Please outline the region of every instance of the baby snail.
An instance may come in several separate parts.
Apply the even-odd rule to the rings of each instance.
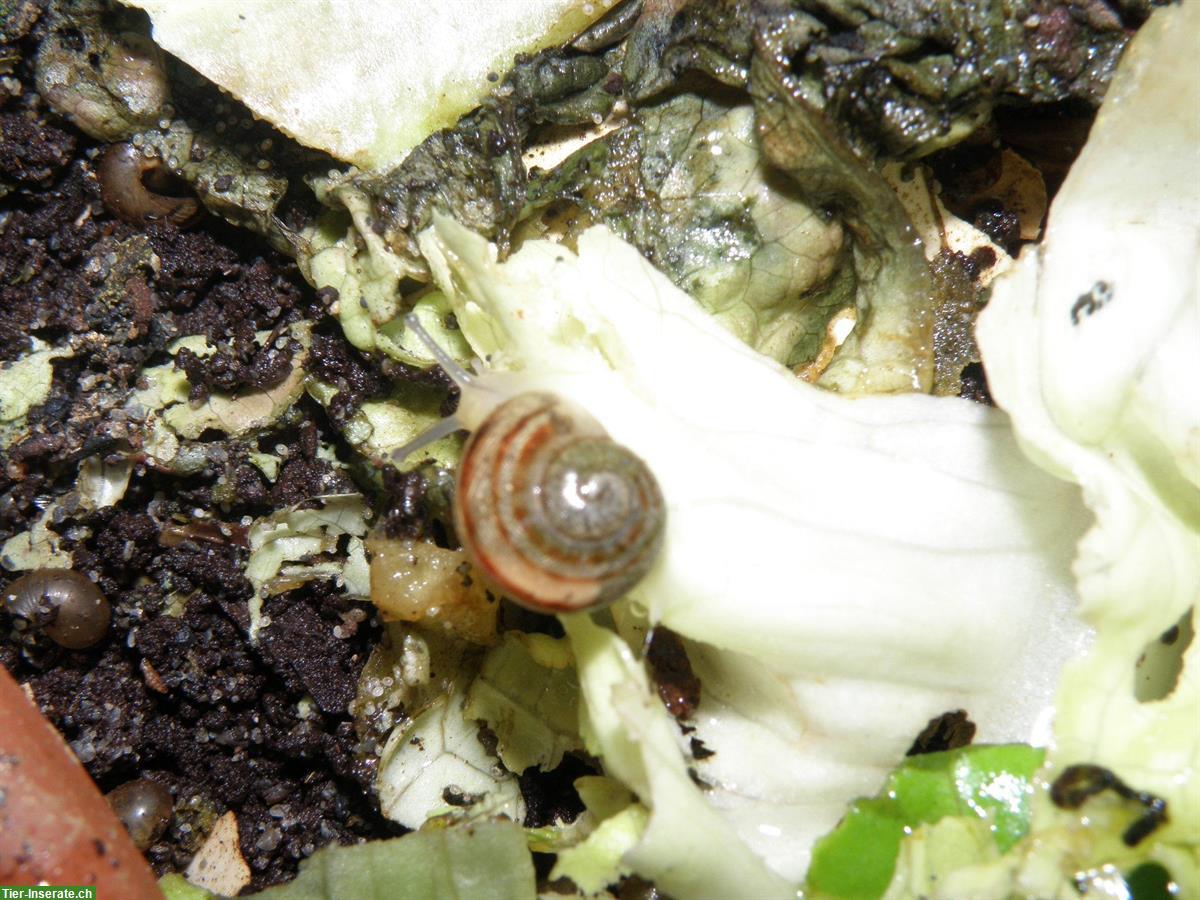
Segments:
[[[122,784],[107,794],[106,799],[128,832],[135,846],[144,851],[157,841],[163,834],[173,813],[173,799],[170,792],[163,786],[149,779],[140,778]]]
[[[3,605],[9,614],[26,620],[43,630],[54,642],[67,649],[84,649],[95,644],[106,635],[111,618],[110,604],[96,585],[84,575],[69,569],[36,569],[18,578],[10,584],[4,596]]]
[[[480,573],[496,590],[536,612],[561,613],[592,609],[618,600],[639,582],[655,562],[662,543],[665,520],[664,502],[657,480],[641,458],[613,440],[592,416],[563,398],[544,392],[527,392],[496,401],[475,396],[485,389],[441,349],[411,313],[405,321],[464,394],[458,412],[394,454],[398,459],[467,424],[461,416],[464,409],[491,408],[480,415],[463,452],[457,475],[453,522],[463,547]]]
[[[148,157],[130,143],[119,143],[108,146],[98,162],[97,172],[102,202],[109,211],[123,221],[133,224],[144,224],[150,220],[168,220],[180,227],[188,227],[198,221],[201,209],[197,200],[191,197],[174,196],[172,181],[162,160]]]

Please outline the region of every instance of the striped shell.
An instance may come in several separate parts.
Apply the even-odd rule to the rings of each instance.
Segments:
[[[652,473],[641,459],[609,438],[601,426],[585,412],[550,394],[525,392],[499,405],[471,435],[459,468],[455,517],[459,537],[485,578],[503,594],[532,609],[543,612],[567,612],[591,608],[614,601],[629,591],[651,568],[662,541],[665,513],[661,492]]]

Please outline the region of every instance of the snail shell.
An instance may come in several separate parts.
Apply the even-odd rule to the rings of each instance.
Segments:
[[[125,827],[134,843],[143,852],[162,836],[172,816],[174,801],[170,792],[163,786],[148,778],[140,778],[122,784],[106,795],[106,799]]]
[[[170,189],[165,163],[159,159],[148,157],[130,143],[113,144],[104,151],[96,168],[102,202],[109,211],[122,220],[132,224],[142,224],[154,220],[168,220],[182,228],[195,224],[199,220],[201,209],[196,198],[175,196],[157,191]]]
[[[460,464],[454,517],[460,540],[486,579],[502,593],[533,610],[556,613],[582,610],[612,602],[627,593],[650,569],[661,547],[665,517],[662,494],[652,473],[641,459],[614,441],[590,415],[552,394],[523,392],[498,406],[471,435]]]
[[[107,633],[111,619],[111,607],[97,585],[85,576],[71,569],[35,569],[14,580],[8,587],[0,603],[10,614],[27,620],[42,628],[54,642],[67,649],[85,649],[99,642]]]

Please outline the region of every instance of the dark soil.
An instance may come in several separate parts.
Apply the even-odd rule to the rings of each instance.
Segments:
[[[139,465],[124,498],[114,507],[66,518],[55,525],[80,570],[96,580],[113,606],[113,623],[105,640],[87,651],[67,651],[23,629],[0,610],[0,661],[33,695],[105,792],[132,778],[148,777],[169,788],[176,810],[165,835],[146,852],[158,872],[182,870],[218,816],[233,809],[255,889],[292,877],[300,860],[326,844],[394,835],[401,830],[381,817],[370,790],[372,767],[356,759],[357,736],[347,708],[379,630],[368,611],[347,600],[330,582],[315,583],[269,599],[264,610],[273,620],[256,646],[248,640],[245,530],[240,520],[354,486],[315,453],[334,431],[321,408],[305,403],[300,421],[262,439],[264,447],[287,446],[287,460],[273,484],[245,459],[250,448],[219,436],[208,442],[208,467],[186,479]],[[27,529],[47,503],[71,488],[83,457],[128,448],[136,436],[120,412],[142,366],[163,362],[166,343],[178,336],[202,333],[221,348],[211,360],[181,359],[196,397],[271,387],[290,372],[295,346],[286,341],[254,347],[254,332],[283,328],[302,316],[320,320],[325,306],[286,259],[255,238],[208,217],[195,231],[181,231],[169,224],[128,225],[110,215],[101,204],[93,162],[99,145],[47,111],[33,91],[29,57],[38,40],[37,4],[24,4],[26,21],[7,20],[0,61],[11,81],[0,102],[0,361],[16,360],[39,338],[56,345],[71,339],[76,356],[57,362],[51,396],[30,415],[30,433],[0,457],[0,541]],[[359,362],[344,371],[360,399],[383,389]],[[221,483],[223,506],[212,495]]]
[[[0,457],[0,542],[28,530],[47,506],[72,490],[83,458],[137,459],[142,436],[123,408],[144,366],[167,362],[166,346],[177,337],[203,334],[218,350],[206,359],[181,350],[174,359],[189,380],[191,401],[272,388],[291,373],[299,346],[284,331],[302,317],[315,325],[307,371],[340,389],[329,410],[303,399],[285,426],[243,442],[215,433],[200,436],[206,465],[186,478],[139,462],[118,505],[90,513],[64,511],[52,523],[76,568],[97,582],[111,604],[114,619],[105,639],[86,651],[67,651],[0,609],[0,663],[27,687],[104,792],[139,777],[165,785],[174,799],[174,817],[146,855],[158,873],[184,870],[217,818],[231,809],[237,817],[242,855],[253,871],[249,892],[292,878],[300,861],[322,846],[397,835],[404,829],[382,818],[371,788],[376,767],[348,711],[363,667],[380,635],[371,607],[351,601],[331,582],[313,582],[265,600],[263,611],[272,620],[255,644],[248,637],[247,526],[252,519],[326,495],[359,490],[373,491],[386,531],[453,544],[448,504],[451,474],[432,466],[407,475],[386,471],[380,483],[356,485],[317,451],[324,445],[351,459],[337,432],[364,400],[384,395],[397,378],[447,388],[447,413],[457,399],[445,374],[375,361],[352,349],[326,312],[337,297],[310,289],[291,261],[254,236],[207,215],[190,231],[162,221],[133,225],[116,218],[103,206],[95,169],[102,146],[50,112],[34,91],[31,60],[43,27],[40,2],[16,0],[0,28],[0,364],[21,358],[39,341],[72,348],[73,356],[56,360],[50,397],[28,414],[29,428]],[[573,819],[582,809],[570,783],[589,768],[570,759],[556,772],[522,776],[531,825]],[[284,461],[272,482],[249,459],[254,450],[279,454]],[[273,333],[260,347],[253,338],[265,330]]]

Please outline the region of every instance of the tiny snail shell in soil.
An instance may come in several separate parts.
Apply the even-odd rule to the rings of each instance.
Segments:
[[[122,784],[104,796],[128,832],[135,846],[144,851],[161,837],[172,816],[174,803],[171,793],[163,786],[147,778],[140,778]]]
[[[3,599],[3,606],[9,614],[25,619],[39,627],[56,643],[68,649],[84,649],[98,643],[107,633],[111,618],[110,605],[98,587],[84,575],[69,569],[36,569],[18,578],[9,585]]]
[[[117,217],[131,224],[143,224],[152,220],[168,220],[180,227],[187,227],[198,221],[201,209],[196,198],[175,196],[157,192],[171,189],[164,162],[160,159],[148,157],[130,143],[118,143],[110,146],[104,151],[97,168],[101,196],[104,206]]]
[[[612,439],[590,415],[557,396],[531,391],[516,395],[497,406],[474,430],[464,450],[459,469],[454,514],[458,537],[486,579],[505,595],[538,612],[556,613],[584,610],[612,602],[627,593],[652,567],[662,543],[665,517],[664,501],[656,479],[642,460]]]

